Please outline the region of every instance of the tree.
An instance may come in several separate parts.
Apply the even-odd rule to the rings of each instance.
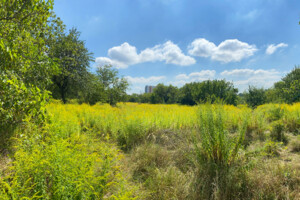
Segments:
[[[64,103],[66,103],[68,97],[78,97],[80,91],[83,91],[84,87],[89,80],[90,75],[88,71],[90,61],[93,61],[92,55],[85,46],[84,41],[80,40],[80,32],[74,28],[69,31],[69,34],[62,33],[58,33],[56,37],[49,41],[49,45],[50,49],[48,53],[49,57],[57,62],[60,70],[60,74],[54,75],[52,79],[54,84],[52,85],[51,89],[54,98],[61,98]]]
[[[184,105],[195,105],[196,103],[193,98],[192,93],[192,89],[196,83],[188,83],[190,84],[185,84],[181,89],[180,87],[180,92],[179,97],[180,95],[179,99],[180,97],[180,103]]]
[[[106,98],[104,86],[101,84],[96,74],[88,73],[88,77],[85,86],[86,89],[82,93],[82,99],[80,99],[80,102],[85,102],[91,104],[89,105],[93,105],[97,103],[98,102],[106,102]]]
[[[178,88],[171,85],[167,86],[166,86],[163,84],[158,84],[154,89],[152,94],[151,95],[151,103],[165,103],[170,104],[177,103],[178,101],[178,97],[179,93]]]
[[[99,67],[96,72],[97,74],[98,79],[101,85],[103,85],[104,91],[104,97],[103,97],[109,104],[114,106],[118,102],[122,100],[126,97],[126,91],[129,85],[126,79],[122,77],[123,78],[118,78],[118,71],[115,69],[110,65],[104,65],[106,66]]]
[[[249,86],[248,92],[243,96],[245,96],[245,100],[248,105],[254,108],[265,103],[266,103],[266,93],[264,89],[262,88],[257,88],[253,86]]]
[[[51,83],[51,76],[57,72],[55,64],[47,55],[46,37],[51,30],[49,29],[48,20],[51,14],[51,10],[53,6],[53,0],[44,1],[36,0],[16,0],[14,1],[0,1],[0,106],[0,131],[3,131],[8,126],[13,126],[21,122],[26,118],[40,118],[44,107],[45,102],[48,97],[48,93],[45,88]]]
[[[233,84],[231,82],[227,82],[224,80],[209,80],[201,82],[196,82],[185,84],[181,89],[180,99],[181,98],[180,102],[183,104],[194,105],[197,103],[209,102],[213,103],[217,101],[222,101],[227,104],[229,104],[236,105],[237,103],[238,98],[237,93],[238,93],[238,89],[234,88]]]
[[[279,97],[285,100],[285,102],[290,103],[299,102],[300,100],[300,67],[295,67],[292,71],[285,76],[282,80],[274,84],[274,87],[278,96]]]

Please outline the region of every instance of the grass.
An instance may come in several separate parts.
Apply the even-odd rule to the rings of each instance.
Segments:
[[[115,107],[98,104],[93,106],[69,104],[65,105],[54,102],[47,106],[47,122],[43,125],[28,123],[14,129],[2,136],[7,141],[1,143],[0,168],[0,199],[145,199],[149,200],[164,199],[289,199],[299,199],[300,189],[299,160],[300,104],[287,105],[271,104],[262,105],[253,110],[243,105],[237,107],[226,105],[205,105],[193,106],[136,104],[132,103],[119,104]]]

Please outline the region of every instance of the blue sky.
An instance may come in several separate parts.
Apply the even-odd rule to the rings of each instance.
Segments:
[[[94,53],[95,63],[91,63],[91,71],[95,71],[96,67],[106,64],[111,64],[119,70],[119,74],[127,78],[130,83],[129,93],[140,93],[144,91],[145,85],[156,85],[157,83],[172,84],[179,87],[188,82],[212,79],[225,79],[233,82],[241,93],[251,85],[267,88],[271,86],[300,63],[300,0],[208,0],[204,1],[198,0],[55,0],[54,10],[69,28],[76,27],[81,33],[81,39],[85,41],[88,49]]]

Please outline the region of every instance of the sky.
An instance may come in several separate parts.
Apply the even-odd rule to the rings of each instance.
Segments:
[[[117,68],[120,76],[126,77],[130,84],[129,93],[143,93],[146,85],[155,85],[159,83],[170,84],[180,87],[189,82],[219,79],[225,79],[231,82],[243,93],[250,85],[258,87],[268,88],[278,81],[300,63],[300,0],[295,0],[145,0],[54,0],[54,10],[57,16],[61,18],[69,30],[74,27],[82,33],[80,39],[85,41],[86,46],[95,58],[95,62],[91,63],[90,70],[95,73],[97,67],[110,64]]]

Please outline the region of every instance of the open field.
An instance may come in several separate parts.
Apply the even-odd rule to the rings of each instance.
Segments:
[[[245,106],[211,105],[207,104],[196,106],[133,104],[135,103],[118,104],[116,108],[105,104],[91,106],[87,105],[65,104],[54,102],[47,106],[47,121],[43,126],[30,123],[22,126],[14,131],[10,147],[3,152],[0,163],[0,199],[154,199],[300,199],[300,103],[291,105],[265,104],[253,110]]]

